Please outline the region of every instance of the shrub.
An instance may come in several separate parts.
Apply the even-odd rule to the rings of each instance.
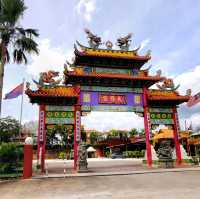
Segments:
[[[23,162],[23,150],[22,145],[21,145],[17,143],[2,143],[0,146],[0,173],[11,173],[17,171],[21,166],[22,168]]]
[[[109,158],[111,157],[111,155],[110,151],[106,151],[105,154],[106,157]]]
[[[59,160],[60,159],[64,159],[62,160],[66,159],[66,152],[60,152],[58,155]]]
[[[145,150],[142,150],[141,152],[141,156],[139,157],[144,157],[145,155]]]
[[[123,156],[127,158],[137,158],[144,157],[145,151],[146,150],[141,150],[143,151],[125,151],[123,152]]]

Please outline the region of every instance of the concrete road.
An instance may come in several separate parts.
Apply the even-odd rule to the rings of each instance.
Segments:
[[[110,198],[117,199],[134,199],[132,198],[141,199],[200,199],[200,171],[190,171],[188,172],[156,173],[130,175],[99,177],[81,177],[50,179],[19,180],[17,181],[0,183],[0,198],[5,199],[106,199]]]

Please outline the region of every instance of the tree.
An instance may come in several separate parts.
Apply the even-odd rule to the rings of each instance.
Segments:
[[[144,129],[140,129],[139,135],[141,136],[145,135],[145,130]]]
[[[18,137],[20,128],[20,124],[19,121],[10,117],[5,117],[7,118],[0,118],[0,143],[5,142],[10,142],[16,139],[16,137]]]
[[[55,125],[55,127],[51,129],[47,129],[46,138],[46,143],[49,149],[55,148],[53,147],[55,146],[59,146],[59,148],[64,148],[64,149],[68,148],[72,148],[73,142],[73,135],[72,130],[68,128],[63,125]]]
[[[120,135],[119,131],[114,129],[113,129],[109,131],[109,135],[113,137],[119,137]]]
[[[1,114],[1,110],[2,94],[3,84],[4,70],[5,64],[9,63],[10,62],[10,58],[12,58],[14,62],[18,64],[23,63],[27,64],[27,54],[35,53],[38,54],[38,45],[33,39],[34,37],[38,37],[39,35],[37,30],[29,28],[27,29],[22,28],[24,27],[19,26],[19,21],[21,17],[22,17],[25,10],[27,9],[24,3],[24,0],[0,0],[0,116]]]
[[[129,134],[130,136],[134,136],[139,134],[138,130],[135,128],[134,128],[130,130]]]
[[[90,132],[90,144],[92,145],[97,141],[98,137],[98,132],[97,131],[94,131]]]
[[[81,125],[81,138],[83,142],[86,142],[87,137],[86,132],[83,125],[82,127]]]

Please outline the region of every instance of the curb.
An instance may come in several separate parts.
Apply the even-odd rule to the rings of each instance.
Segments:
[[[148,174],[159,173],[165,173],[182,172],[187,172],[196,171],[200,171],[200,167],[195,167],[197,168],[187,168],[169,169],[165,169],[147,170],[138,171],[120,172],[116,172],[98,173],[86,173],[68,174],[55,174],[35,176],[30,179],[40,179],[57,178],[66,178],[73,177],[71,178],[80,177],[92,177],[111,176],[128,175]]]

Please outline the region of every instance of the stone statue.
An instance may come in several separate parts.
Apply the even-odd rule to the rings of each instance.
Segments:
[[[78,150],[78,160],[77,165],[78,163],[77,167],[78,165],[78,172],[83,173],[83,172],[87,172],[88,171],[87,164],[88,166],[87,159],[87,152],[86,145],[82,143],[79,143]]]
[[[129,48],[131,40],[132,34],[133,33],[129,33],[127,36],[118,38],[117,40],[117,44],[116,45],[120,47],[121,50],[126,50],[126,52]]]
[[[88,42],[91,48],[97,48],[100,47],[98,46],[102,44],[101,41],[101,37],[99,37],[91,32],[89,29],[85,29],[85,33],[86,33],[88,38]]]
[[[172,155],[173,155],[172,153],[173,151],[171,146],[169,145],[171,144],[170,141],[171,140],[162,140],[160,143],[160,147],[159,147],[157,152],[158,154],[158,158],[161,159],[168,159],[166,160],[170,159],[168,160],[172,159]]]
[[[165,168],[172,168],[173,166],[173,150],[171,146],[171,141],[169,140],[162,140],[160,143],[160,145],[157,152],[159,160],[160,166],[160,167]]]

